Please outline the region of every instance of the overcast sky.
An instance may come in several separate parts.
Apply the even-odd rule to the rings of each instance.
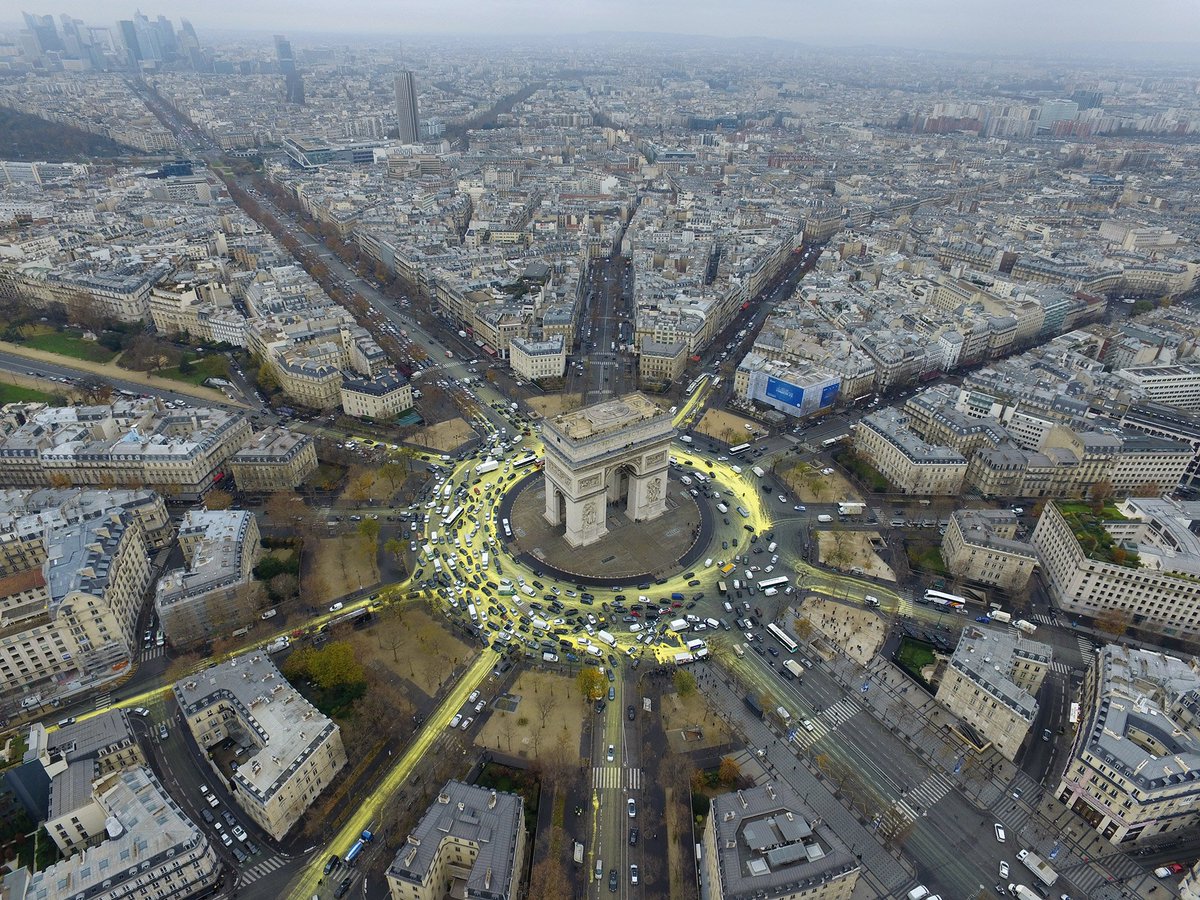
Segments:
[[[382,35],[440,34],[548,34],[599,31],[646,31],[723,36],[769,36],[813,43],[867,43],[950,48],[957,46],[1003,46],[1014,49],[1062,43],[1081,44],[1100,42],[1200,42],[1200,0],[848,0],[630,0],[333,0],[212,0],[162,3],[146,0],[21,0],[24,9],[55,14],[67,12],[89,23],[106,24],[129,17],[137,7],[152,18],[161,13],[175,20],[186,16],[202,34],[205,27],[291,32],[371,32]]]

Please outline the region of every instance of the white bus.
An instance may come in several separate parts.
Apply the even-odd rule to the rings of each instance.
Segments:
[[[729,455],[734,456],[743,453],[751,447],[751,443],[742,443],[729,448],[728,453]]]
[[[774,623],[768,623],[767,630],[789,653],[795,653],[797,650],[797,643],[785,633],[779,626]]]
[[[529,454],[513,462],[512,465],[514,470],[520,469],[534,464],[538,461],[538,457],[534,454]]]
[[[443,520],[443,527],[448,530],[453,527],[456,522],[463,514],[464,510],[462,506],[459,506],[447,517]]]
[[[757,583],[760,590],[765,590],[772,587],[777,588],[786,586],[789,582],[788,576],[780,576],[762,580]]]
[[[960,609],[964,608],[967,602],[966,598],[961,596],[930,589],[928,589],[920,602],[931,605]]]

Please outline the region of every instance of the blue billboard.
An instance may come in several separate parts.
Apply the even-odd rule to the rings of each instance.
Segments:
[[[839,381],[824,387],[821,393],[820,399],[819,408],[825,408],[831,406],[836,402],[839,393],[840,385]]]
[[[801,408],[804,397],[804,388],[768,375],[765,391],[765,396],[779,401],[797,409]]]

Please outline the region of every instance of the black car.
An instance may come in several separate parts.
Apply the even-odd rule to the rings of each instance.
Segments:
[[[213,824],[215,821],[215,817],[209,809],[201,809],[201,815],[204,821],[209,824]]]
[[[618,889],[618,873],[616,868],[612,868],[609,873],[608,884],[609,892],[616,893]]]
[[[701,581],[697,579],[693,579],[688,582],[688,586],[694,587],[700,585]]]
[[[629,721],[634,721],[636,714],[635,707],[632,705],[627,705],[627,717]]]
[[[341,898],[349,891],[351,884],[352,876],[347,876],[338,886],[334,893],[334,898]]]
[[[603,712],[606,706],[605,700],[600,699],[595,701],[594,709],[595,713],[599,714]]]
[[[639,831],[638,827],[634,826],[629,829],[629,845],[634,846],[638,843]]]
[[[341,862],[340,857],[335,854],[330,857],[324,867],[324,874],[329,875]]]
[[[767,648],[768,652],[774,657],[779,657],[779,650],[772,646]]]

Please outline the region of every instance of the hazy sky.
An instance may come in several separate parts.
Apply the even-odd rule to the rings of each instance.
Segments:
[[[1200,42],[1200,0],[853,0],[849,2],[790,0],[353,0],[349,2],[305,0],[216,0],[158,3],[146,0],[21,0],[22,8],[43,13],[69,13],[89,23],[108,23],[130,16],[137,7],[149,16],[188,17],[202,34],[205,26],[287,32],[326,31],[387,34],[546,34],[597,31],[647,31],[724,36],[768,36],[817,43],[877,43],[909,46],[1004,45],[1015,49],[1061,43],[1080,44],[1099,42]]]

